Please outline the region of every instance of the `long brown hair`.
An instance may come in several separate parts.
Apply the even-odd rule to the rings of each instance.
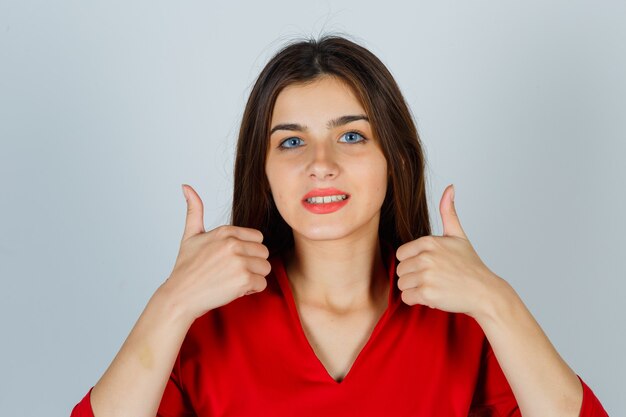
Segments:
[[[391,244],[394,249],[406,242],[431,234],[431,230],[425,188],[425,160],[420,139],[409,109],[394,78],[382,62],[367,49],[341,36],[325,35],[317,40],[311,39],[290,42],[274,55],[262,70],[252,89],[244,111],[238,139],[234,171],[234,185],[231,224],[260,230],[271,255],[293,246],[293,235],[290,226],[285,222],[275,206],[265,171],[266,154],[269,146],[269,131],[275,101],[282,89],[291,84],[308,82],[324,75],[336,76],[351,86],[364,108],[372,126],[374,136],[378,139],[387,162],[389,176],[386,195],[381,210],[378,238]]]

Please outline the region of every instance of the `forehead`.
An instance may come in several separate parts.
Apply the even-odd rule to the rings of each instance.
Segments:
[[[344,114],[366,114],[364,109],[351,87],[344,81],[336,77],[324,76],[309,83],[288,85],[279,94],[275,103],[272,115],[272,124],[287,122],[306,122],[307,120],[311,123],[317,122],[324,123],[331,119]]]

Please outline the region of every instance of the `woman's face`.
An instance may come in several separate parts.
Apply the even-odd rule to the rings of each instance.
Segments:
[[[377,234],[381,207],[386,193],[387,177],[387,163],[379,143],[374,137],[364,109],[349,86],[339,78],[324,76],[308,84],[293,84],[285,88],[279,93],[274,107],[270,128],[270,142],[265,168],[274,201],[280,214],[293,231],[295,239],[332,240],[348,237],[355,238],[369,234]],[[346,199],[335,202],[318,204],[304,200],[307,195],[337,195]]]

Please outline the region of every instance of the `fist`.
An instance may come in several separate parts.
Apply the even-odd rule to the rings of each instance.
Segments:
[[[409,305],[419,304],[449,312],[468,314],[473,317],[482,312],[489,302],[502,288],[503,280],[487,268],[474,249],[467,237],[461,225],[454,206],[454,186],[448,186],[444,191],[440,204],[440,210],[444,231],[443,236],[424,236],[401,245],[396,252],[396,256],[399,261],[396,271],[399,278],[397,284],[402,293],[402,301]]]

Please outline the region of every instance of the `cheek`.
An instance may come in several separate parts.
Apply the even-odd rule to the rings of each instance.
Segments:
[[[294,176],[286,167],[278,165],[275,163],[267,164],[265,173],[270,187],[270,191],[277,206],[279,208],[291,200],[298,198],[296,189],[292,183]]]
[[[364,197],[362,201],[366,206],[368,211],[380,209],[386,195],[388,179],[386,166],[386,162],[384,159],[381,164],[380,160],[375,159],[367,162],[358,164],[351,168],[352,172],[350,176],[356,192]]]
[[[382,193],[384,199],[384,197],[389,177],[388,174],[388,169],[386,160],[381,154],[379,157],[371,160],[367,167],[367,173],[366,173],[368,180],[367,182],[371,185],[373,191],[377,194]]]
[[[265,174],[272,192],[274,192],[279,186],[281,174],[281,168],[277,164],[277,163],[270,158],[267,158],[265,166]]]

